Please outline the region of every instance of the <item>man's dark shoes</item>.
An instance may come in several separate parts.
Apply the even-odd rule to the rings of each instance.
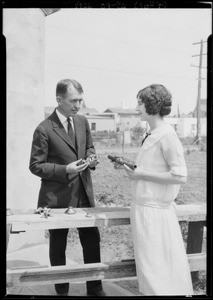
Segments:
[[[87,292],[88,297],[89,296],[100,297],[106,297],[107,296],[105,292],[103,291],[105,290],[99,290],[101,291],[97,291]]]

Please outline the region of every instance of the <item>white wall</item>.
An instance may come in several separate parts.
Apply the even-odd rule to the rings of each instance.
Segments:
[[[197,119],[195,118],[182,118],[180,119],[179,130],[179,136],[182,137],[187,137],[187,136],[191,137],[195,137],[197,134]],[[206,129],[207,131],[206,124],[206,118],[201,118],[200,121],[200,135],[202,136],[206,136]]]
[[[120,115],[120,121],[122,125],[121,128],[123,125],[126,129],[130,129],[136,126],[142,126],[142,125],[141,121],[139,117],[131,116],[133,117],[123,117],[125,116]]]
[[[7,207],[11,209],[23,209],[36,208],[40,183],[40,179],[30,173],[29,168],[29,163],[32,138],[35,127],[43,120],[44,112],[43,113],[44,101],[44,45],[45,17],[43,13],[40,9],[17,9],[3,9],[3,33],[6,38],[7,88]]]
[[[36,208],[40,184],[40,179],[34,175],[29,170],[29,162],[33,133],[38,123],[42,121],[44,117],[44,46],[45,22],[45,17],[43,13],[39,8],[31,9],[3,9],[3,33],[6,39],[6,70],[7,76],[6,80],[7,84],[7,180],[7,207],[14,211],[15,209],[26,210]],[[29,232],[20,235],[11,233],[7,251],[13,251],[23,247],[24,244],[41,243],[45,241],[44,231]]]
[[[92,123],[96,123],[96,132],[99,131],[105,131],[103,130],[112,131],[116,131],[116,123],[115,119],[111,118],[103,118],[88,116],[84,116],[87,117],[88,121],[90,125],[90,129]]]
[[[176,131],[179,137],[195,137],[197,134],[197,119],[195,118],[165,118],[165,121],[174,126],[176,123],[177,127],[177,131]],[[206,118],[201,118],[200,121],[200,132],[201,136],[206,136],[207,132],[207,129]]]

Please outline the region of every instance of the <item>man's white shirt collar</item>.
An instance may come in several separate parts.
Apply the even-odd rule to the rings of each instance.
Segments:
[[[60,121],[64,127],[67,132],[67,117],[66,117],[59,112],[57,108],[56,111],[58,117]],[[73,119],[74,118],[70,117],[69,118],[71,122],[73,128],[74,127],[73,124]]]

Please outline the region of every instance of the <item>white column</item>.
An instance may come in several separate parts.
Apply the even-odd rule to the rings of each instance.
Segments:
[[[34,9],[3,9],[3,33],[6,39],[7,89],[7,207],[12,210],[19,209],[35,209],[37,206],[37,202],[40,184],[40,179],[34,175],[29,170],[29,163],[32,139],[33,133],[36,127],[44,118],[44,45],[45,23],[45,16],[40,8]],[[27,243],[28,244],[44,241],[44,233],[38,232],[29,232],[24,235],[11,235],[10,244],[13,250],[18,248]]]
[[[7,79],[7,208],[14,209],[28,209],[36,208],[39,188],[40,180],[30,173],[28,166],[29,162],[32,138],[34,129],[44,118],[44,45],[45,23],[45,14],[39,9],[3,9],[3,33],[6,39]]]

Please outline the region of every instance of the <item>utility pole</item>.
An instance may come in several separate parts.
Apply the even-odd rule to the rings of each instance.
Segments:
[[[203,80],[202,76],[201,71],[203,67],[202,66],[202,59],[203,55],[208,55],[206,54],[207,53],[203,54],[203,45],[204,41],[206,44],[206,41],[201,40],[200,42],[194,43],[193,44],[193,45],[200,44],[200,54],[196,55],[192,55],[192,57],[200,56],[199,57],[199,66],[191,65],[191,66],[200,68],[199,69],[198,78],[198,87],[197,104],[197,135],[194,144],[199,144],[200,140],[200,111],[201,93],[201,80]]]

